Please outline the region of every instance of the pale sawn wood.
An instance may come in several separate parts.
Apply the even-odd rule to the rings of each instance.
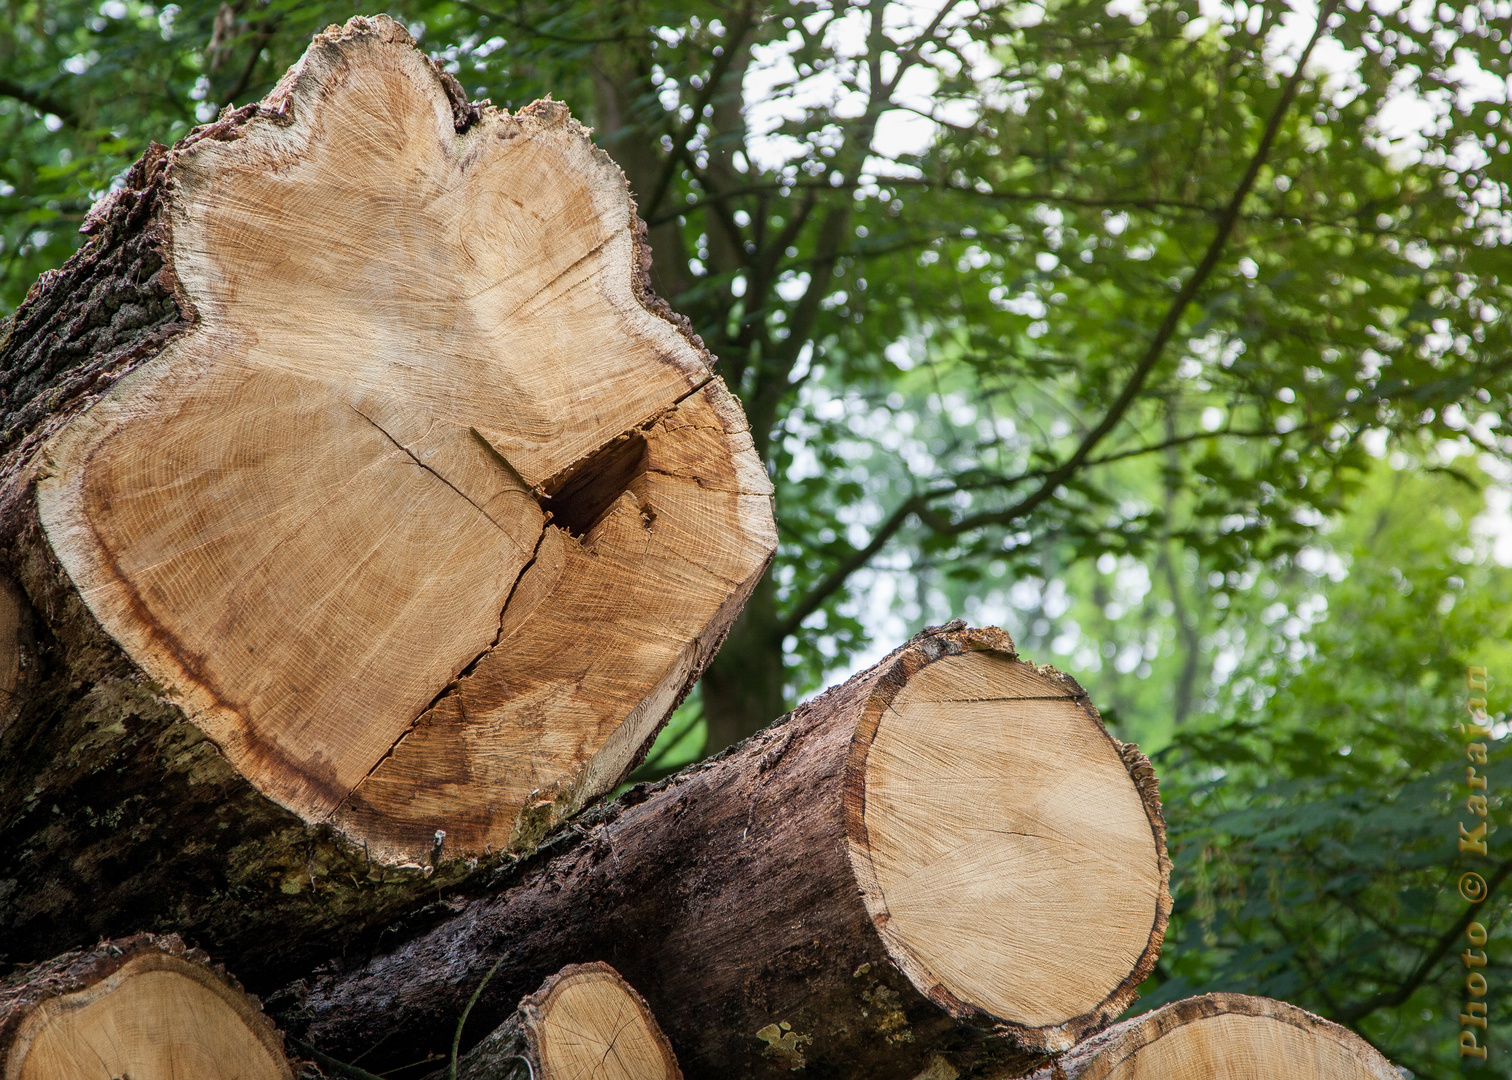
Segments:
[[[456,1018],[489,969],[502,960],[473,1014],[484,1030],[508,1016],[518,998],[565,962],[610,962],[648,1001],[688,1077],[759,1078],[803,1068],[811,1074],[913,1080],[939,1057],[962,1074],[990,1067],[1025,1072],[1112,1022],[1127,1007],[1158,956],[1170,907],[1164,833],[1154,777],[1145,758],[1108,735],[1083,692],[1071,679],[1018,660],[1006,634],[954,625],[925,632],[882,662],[736,747],[651,789],[633,789],[578,832],[560,835],[536,867],[508,876],[424,933],[396,932],[385,953],[289,990],[282,1022],[334,1058],[358,1054],[380,1071],[402,1048],[382,1041],[389,1031],[404,1031],[403,1051],[439,1052],[449,1044]]]
[[[671,1048],[645,1001],[607,963],[571,965],[547,979],[538,991],[522,1000],[516,1013],[458,1061],[458,1080],[683,1080]],[[432,1080],[443,1080],[449,1074],[443,1069]]]
[[[0,983],[0,1077],[4,1080],[170,1080],[292,1080],[281,1038],[253,1000],[200,952],[186,949],[176,937],[139,936],[103,943],[89,950],[64,956]]]
[[[1,606],[0,736],[0,961],[36,960],[88,940],[143,928],[190,932],[259,987],[278,984],[487,862],[527,853],[547,830],[620,782],[713,655],[776,547],[769,485],[738,404],[720,382],[698,337],[646,288],[648,255],[623,176],[558,102],[542,101],[514,113],[474,104],[388,17],[330,28],[264,102],[231,111],[170,149],[154,146],[85,223],[91,239],[67,265],[45,276],[0,334],[0,575],[14,580],[18,611]]]
[[[1036,1072],[1030,1080],[1341,1080],[1401,1080],[1401,1074],[1377,1050],[1354,1032],[1292,1005],[1271,999],[1231,993],[1216,993],[1182,1000],[1120,1023],[1061,1057],[1056,1064]]]
[[[730,600],[746,591],[771,552],[770,487],[752,452],[739,408],[712,376],[700,346],[637,295],[636,223],[623,175],[556,102],[509,114],[487,107],[459,133],[448,87],[398,23],[379,17],[321,35],[276,90],[231,131],[172,152],[168,165],[174,272],[198,323],[124,378],[44,447],[37,484],[38,513],[54,552],[102,625],[261,791],[308,821],[328,820],[380,861],[424,863],[440,829],[451,852],[471,857],[510,847],[541,824],[532,797],[566,814],[615,785],[687,685]],[[602,449],[628,436],[637,458],[571,534],[549,522],[541,500]],[[432,782],[429,746],[396,751],[435,715],[462,711],[467,731],[447,740],[449,785]],[[462,674],[503,687],[479,708],[446,701]],[[543,631],[510,598],[541,605],[554,625]],[[631,713],[636,721],[604,761],[595,757]],[[366,786],[363,813],[347,805]]]
[[[950,998],[960,1010],[976,1010],[1028,1028],[1054,1028],[1128,977],[1150,945],[1152,920],[1164,902],[1165,868],[1155,853],[1147,808],[1102,726],[1088,720],[1086,704],[1069,693],[1062,676],[988,652],[969,652],[942,658],[917,672],[884,709],[863,720],[852,756],[854,803],[862,809],[851,821],[851,853],[869,910],[896,961],[919,987]],[[1096,913],[1096,933],[1088,933],[1090,913]]]

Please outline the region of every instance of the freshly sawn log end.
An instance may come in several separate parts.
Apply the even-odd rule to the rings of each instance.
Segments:
[[[189,950],[176,938],[145,935],[102,943],[89,950],[67,954],[0,983],[0,1078],[7,1080],[177,1080],[292,1080],[280,1035],[248,995],[199,951]]]
[[[940,1060],[963,1076],[994,1068],[1026,1073],[1115,1020],[1157,960],[1170,908],[1164,829],[1154,776],[1142,754],[1110,737],[1081,688],[1061,674],[1020,661],[1005,633],[953,625],[924,632],[880,663],[723,754],[596,812],[597,823],[427,931],[366,962],[291,989],[286,1023],[335,1058],[363,1052],[396,1024],[408,1034],[407,1050],[445,1045],[469,996],[498,961],[474,1019],[498,1024],[523,994],[566,961],[608,960],[649,1002],[689,1078],[762,1079],[805,1068],[808,1075],[913,1080]],[[366,1067],[389,1064],[377,1051]]]
[[[1312,1080],[1401,1080],[1401,1073],[1371,1045],[1351,1031],[1294,1006],[1275,1000],[1232,993],[1219,993],[1185,999],[1121,1023],[1063,1055],[1054,1064],[1036,1072],[1030,1080],[1274,1080],[1285,1077]]]
[[[1153,772],[1142,754],[1110,737],[1081,687],[1060,672],[1022,662],[1001,630],[957,630],[917,640],[898,652],[871,689],[854,731],[845,782],[847,839],[853,868],[869,914],[893,961],[925,996],[956,1017],[986,1021],[1030,1051],[1060,1052],[1117,1017],[1132,1001],[1158,958],[1171,904],[1163,819]]]
[[[84,249],[36,285],[0,344],[0,559],[22,591],[0,593],[0,782],[0,837],[0,874],[32,908],[0,914],[25,955],[46,955],[98,934],[156,925],[151,898],[262,888],[292,895],[398,868],[422,871],[531,847],[546,830],[622,780],[715,652],[776,547],[769,484],[737,402],[714,375],[700,339],[647,288],[648,254],[624,176],[558,102],[540,101],[513,114],[476,104],[386,16],[325,31],[265,101],[229,112],[169,150],[156,146],[90,215]],[[62,891],[113,902],[121,867],[180,867],[180,880],[134,891],[130,915],[76,932],[64,927]],[[59,852],[55,867],[5,865],[13,854],[59,848],[29,838],[65,826],[89,849]],[[196,837],[183,815],[210,782],[224,816]],[[167,923],[223,945],[192,909]],[[190,725],[226,765],[184,748]],[[95,827],[120,805],[130,820],[107,833]],[[153,852],[151,860],[122,849],[131,835]]]
[[[521,1001],[518,1012],[458,1061],[458,1080],[683,1080],[675,1056],[645,1001],[606,963],[572,964],[547,980],[537,992]]]

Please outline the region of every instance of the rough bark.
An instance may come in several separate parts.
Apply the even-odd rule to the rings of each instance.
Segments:
[[[717,649],[775,548],[769,486],[737,404],[711,372],[701,341],[648,289],[649,254],[622,175],[558,103],[540,102],[515,114],[473,105],[392,20],[381,17],[327,30],[266,101],[228,113],[171,149],[154,146],[88,218],[84,249],[37,284],[0,341],[0,927],[0,961],[34,961],[103,935],[177,929],[222,955],[254,988],[279,984],[488,863],[515,858],[629,772]]]
[[[608,964],[570,965],[545,981],[538,991],[522,1000],[517,1012],[458,1061],[457,1080],[683,1080],[671,1048],[646,1003]],[[433,1075],[433,1080],[446,1080],[450,1073],[445,1069]]]
[[[913,1078],[940,1056],[962,1074],[994,1066],[1022,1073],[1108,1023],[1126,1007],[1157,957],[1169,910],[1164,832],[1154,780],[1144,757],[1108,736],[1079,686],[1062,675],[1017,661],[1005,634],[953,625],[924,633],[881,663],[733,749],[652,788],[634,788],[550,858],[460,907],[458,913],[367,962],[288,988],[275,1011],[309,1042],[337,1058],[363,1052],[365,1067],[381,1071],[417,1050],[439,1050],[486,973],[495,970],[471,1015],[483,1030],[503,1020],[519,997],[564,962],[607,961],[646,997],[689,1077],[771,1077],[802,1067],[809,1077]]]
[[[1353,1032],[1289,1004],[1270,999],[1230,993],[1218,993],[1185,999],[1120,1023],[1060,1056],[1055,1062],[1036,1072],[1030,1080],[1247,1080],[1273,1080],[1284,1077],[1307,1077],[1311,1080],[1401,1080],[1401,1074],[1375,1048]]]
[[[0,982],[0,1076],[8,1080],[109,1080],[120,1076],[137,1080],[292,1080],[281,1037],[256,1002],[202,951],[186,948],[180,939],[142,934],[63,955]]]

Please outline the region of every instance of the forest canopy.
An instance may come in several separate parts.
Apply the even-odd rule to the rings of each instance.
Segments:
[[[1215,988],[1279,995],[1355,1028],[1418,1077],[1457,1069],[1453,798],[1462,763],[1453,732],[1470,663],[1508,680],[1512,577],[1496,554],[1512,461],[1512,289],[1509,285],[1512,3],[1143,1],[716,3],[699,0],[415,0],[387,6],[472,97],[514,110],[547,94],[567,103],[626,172],[649,234],[656,288],[702,335],[744,407],[777,491],[779,554],[692,701],[680,711],[647,768],[662,771],[742,737],[921,626],[957,617],[1004,624],[1029,659],[1057,663],[1084,682],[1116,732],[1156,753],[1171,824],[1177,906],[1168,948],[1140,1007]],[[85,212],[138,155],[267,92],[318,29],[371,9],[304,0],[5,2],[0,37],[0,311],[76,249]],[[1504,1006],[1508,950],[1490,945],[1493,1015]],[[1512,869],[1506,830],[1492,828],[1492,855]],[[1512,773],[1493,756],[1493,794]]]

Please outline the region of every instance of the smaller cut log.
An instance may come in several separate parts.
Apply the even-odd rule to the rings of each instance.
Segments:
[[[674,1053],[643,998],[606,963],[570,965],[546,980],[537,992],[521,1000],[518,1012],[458,1061],[457,1080],[683,1080]],[[431,1079],[442,1080],[448,1075],[443,1070]]]
[[[1354,1032],[1295,1006],[1271,999],[1233,993],[1216,993],[1182,1000],[1123,1022],[1076,1047],[1036,1073],[1028,1080],[1276,1080],[1294,1078],[1310,1080],[1401,1080],[1402,1074],[1378,1051]]]
[[[962,1073],[1005,1068],[1025,1073],[1110,1023],[1127,1007],[1157,958],[1170,905],[1163,825],[1154,778],[1142,754],[1110,737],[1080,687],[1061,674],[1020,661],[1005,633],[954,625],[925,632],[882,662],[729,751],[650,790],[635,788],[556,854],[483,894],[426,932],[395,930],[393,951],[291,990],[283,1022],[321,1051],[378,1072],[402,1064],[401,1054],[449,1048],[457,1019],[488,972],[495,971],[472,1016],[485,1031],[563,962],[608,961],[646,997],[689,1078],[766,1078],[805,1068],[807,1076],[911,1080],[939,1060]]]
[[[15,1080],[292,1080],[280,1035],[252,997],[201,951],[186,948],[177,937],[144,934],[65,954],[0,983],[0,1078]]]

